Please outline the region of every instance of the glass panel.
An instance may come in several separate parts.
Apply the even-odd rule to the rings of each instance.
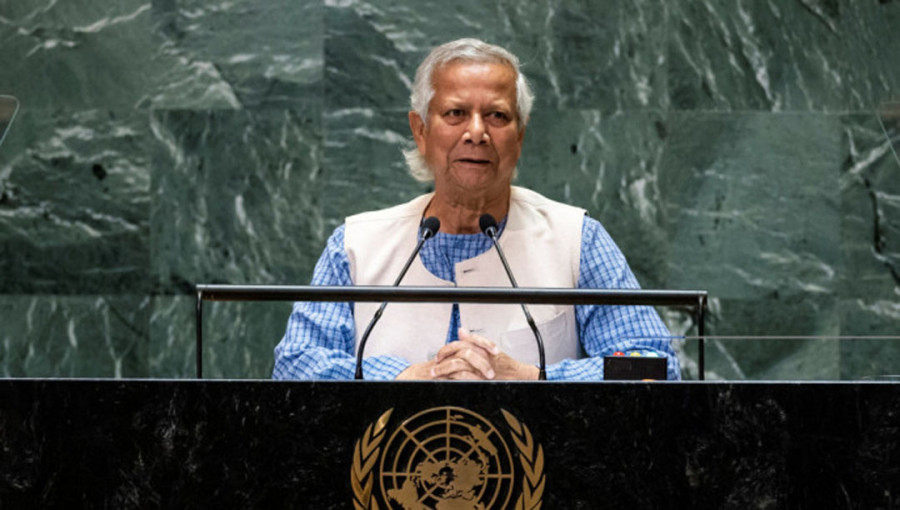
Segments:
[[[703,345],[705,379],[711,381],[801,381],[900,380],[900,336],[706,336]],[[686,380],[698,380],[700,343],[699,337],[686,337],[674,342],[682,367],[682,377]]]
[[[204,304],[203,375],[204,379],[271,379],[274,362],[274,348],[284,334],[293,303],[286,302],[208,302]],[[179,358],[172,358],[164,365],[159,366],[159,370],[168,377],[195,377],[195,354],[194,337],[184,336],[186,342]],[[194,332],[195,317],[192,309],[181,309],[182,331]]]

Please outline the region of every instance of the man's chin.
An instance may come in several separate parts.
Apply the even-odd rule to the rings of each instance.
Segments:
[[[509,187],[511,183],[509,179],[504,179],[492,173],[480,172],[460,172],[454,174],[449,181],[450,185],[469,194],[478,195],[503,195]]]

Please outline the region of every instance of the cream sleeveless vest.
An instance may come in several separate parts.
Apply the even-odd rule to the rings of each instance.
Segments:
[[[579,275],[582,225],[585,210],[553,201],[527,189],[513,186],[507,222],[499,241],[520,287],[575,288]],[[349,260],[352,281],[357,285],[392,285],[415,246],[422,215],[434,194],[428,194],[392,208],[355,215],[346,219],[345,248]],[[389,303],[382,317],[371,333],[365,352],[366,356],[393,355],[414,363],[430,360],[445,343],[452,307],[451,303]],[[535,340],[519,305],[460,304],[460,316],[462,326],[495,342],[506,353],[523,363],[538,364],[538,356]],[[530,310],[542,334],[547,364],[582,356],[573,306],[529,305]],[[459,286],[512,287],[496,251],[492,249],[476,257],[456,264],[455,276]],[[452,282],[442,280],[431,274],[417,256],[400,286],[453,286]],[[354,303],[357,349],[361,336],[380,303]]]

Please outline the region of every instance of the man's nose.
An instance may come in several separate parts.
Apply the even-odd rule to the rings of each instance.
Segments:
[[[488,143],[488,136],[486,136],[486,128],[482,116],[477,113],[471,116],[468,126],[467,132],[469,136],[465,141],[479,145]]]

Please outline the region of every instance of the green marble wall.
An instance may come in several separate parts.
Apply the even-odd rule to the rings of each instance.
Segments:
[[[0,376],[121,377],[191,377],[193,373],[194,283],[305,284],[328,234],[347,214],[397,203],[426,189],[407,177],[398,151],[410,141],[406,121],[408,89],[415,67],[431,46],[461,36],[477,36],[518,53],[539,95],[520,166],[520,182],[549,196],[588,208],[613,233],[645,288],[708,289],[712,297],[709,331],[718,335],[900,335],[900,126],[888,115],[884,130],[876,113],[884,102],[899,101],[900,1],[800,0],[788,2],[726,1],[501,0],[497,2],[229,0],[124,0],[117,2],[0,1],[0,93],[18,96],[22,109],[0,152]],[[876,340],[721,341],[712,341],[707,353],[712,376],[729,378],[852,377],[875,373],[900,373],[900,346]],[[220,377],[266,377],[290,304],[210,304],[205,323],[205,374]],[[691,333],[689,317],[671,310],[664,317],[676,333]],[[684,346],[685,366],[692,371],[696,348]]]

